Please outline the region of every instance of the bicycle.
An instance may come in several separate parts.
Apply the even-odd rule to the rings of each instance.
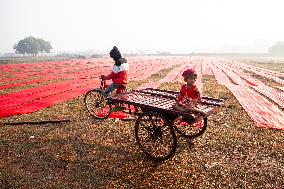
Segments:
[[[113,108],[109,101],[105,96],[103,93],[104,91],[109,85],[106,84],[106,80],[104,80],[100,77],[101,80],[99,88],[93,89],[88,91],[85,96],[84,99],[85,104],[86,108],[91,115],[97,119],[105,119],[109,117],[111,113],[112,108]],[[120,85],[116,90],[116,94],[121,94],[125,92],[126,92],[126,85]]]

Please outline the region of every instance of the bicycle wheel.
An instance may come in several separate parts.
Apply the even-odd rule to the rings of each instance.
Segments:
[[[85,96],[84,100],[86,108],[90,114],[94,117],[98,119],[103,119],[108,118],[111,112],[110,111],[111,107],[109,103],[108,103],[101,90],[99,89],[94,89],[89,91],[88,91]]]
[[[201,118],[196,121],[197,122],[191,123],[187,122],[184,120],[179,120],[173,121],[173,123],[172,124],[176,131],[184,137],[189,138],[194,138],[199,136],[203,134],[205,131],[207,127],[207,118],[205,117],[201,117]]]
[[[135,137],[138,144],[142,151],[149,157],[154,160],[161,160],[159,161],[165,160],[171,158],[174,154],[176,150],[177,142],[175,132],[172,126],[168,125],[167,121],[159,114],[153,114],[143,114],[138,117],[135,124]]]

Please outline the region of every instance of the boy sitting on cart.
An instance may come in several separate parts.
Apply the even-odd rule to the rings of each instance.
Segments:
[[[184,78],[184,80],[186,83],[182,85],[179,96],[177,98],[177,102],[173,106],[174,109],[181,111],[195,112],[199,113],[204,116],[206,115],[205,112],[204,112],[197,108],[197,103],[200,101],[201,97],[200,92],[199,92],[197,87],[194,84],[197,78],[197,75],[194,69],[188,69],[184,71],[182,75]],[[181,120],[184,118],[181,116],[177,118],[177,120]]]

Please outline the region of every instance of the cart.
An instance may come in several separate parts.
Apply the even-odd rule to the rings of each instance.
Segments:
[[[177,145],[177,133],[184,137],[191,139],[202,135],[206,130],[208,122],[207,120],[210,115],[217,113],[225,100],[207,97],[203,97],[196,107],[206,113],[204,115],[194,112],[184,112],[176,110],[172,107],[176,102],[176,98],[179,92],[149,88],[138,90],[134,90],[111,96],[109,98],[105,98],[102,94],[104,88],[102,88],[89,91],[85,97],[85,104],[91,115],[98,119],[105,119],[109,117],[111,110],[114,106],[124,107],[123,111],[135,117],[132,121],[135,121],[135,137],[138,144],[142,151],[149,157],[154,160],[165,160],[171,158],[175,153]],[[182,115],[182,120],[176,119]]]

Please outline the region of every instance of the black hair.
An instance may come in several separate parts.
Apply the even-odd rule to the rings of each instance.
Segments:
[[[117,47],[115,45],[110,52],[111,53],[109,53],[111,58],[112,58],[116,61],[117,61],[121,58],[122,58],[121,54]]]

